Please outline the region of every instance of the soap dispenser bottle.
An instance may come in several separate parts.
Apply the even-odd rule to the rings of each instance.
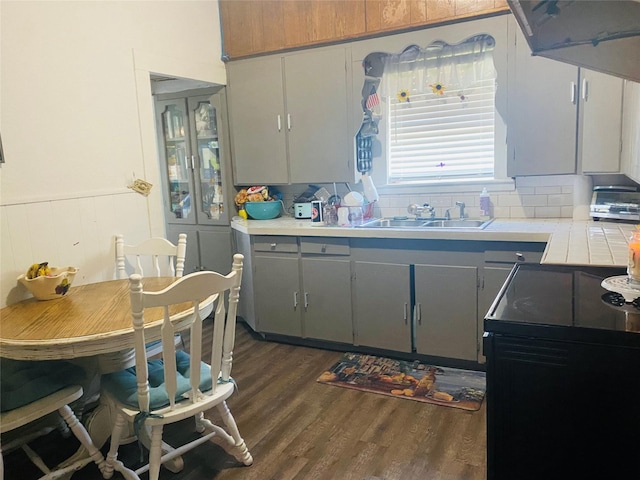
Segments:
[[[490,215],[490,197],[487,191],[486,187],[484,187],[480,195],[480,200],[479,204],[482,216],[486,216],[489,217]]]

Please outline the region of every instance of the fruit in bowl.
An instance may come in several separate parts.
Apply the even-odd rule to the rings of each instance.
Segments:
[[[32,295],[39,300],[51,300],[61,298],[68,292],[78,270],[76,267],[49,267],[47,261],[39,264],[33,264],[28,270],[26,274],[23,274],[18,277],[18,282],[25,286]]]

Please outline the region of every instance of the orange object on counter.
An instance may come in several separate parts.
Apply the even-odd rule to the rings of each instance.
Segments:
[[[629,240],[628,248],[629,254],[627,273],[631,282],[640,285],[640,229],[636,229],[632,234]]]

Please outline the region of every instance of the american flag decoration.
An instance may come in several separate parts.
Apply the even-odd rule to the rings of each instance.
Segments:
[[[366,101],[366,109],[371,110],[375,107],[380,104],[380,100],[374,85],[373,85],[371,92]]]

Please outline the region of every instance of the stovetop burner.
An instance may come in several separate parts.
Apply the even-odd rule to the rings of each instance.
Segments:
[[[624,309],[626,311],[634,311],[633,309],[640,311],[640,297],[636,298],[630,302],[626,301],[624,296],[620,293],[610,291],[602,295],[603,302],[615,307],[629,307]]]

